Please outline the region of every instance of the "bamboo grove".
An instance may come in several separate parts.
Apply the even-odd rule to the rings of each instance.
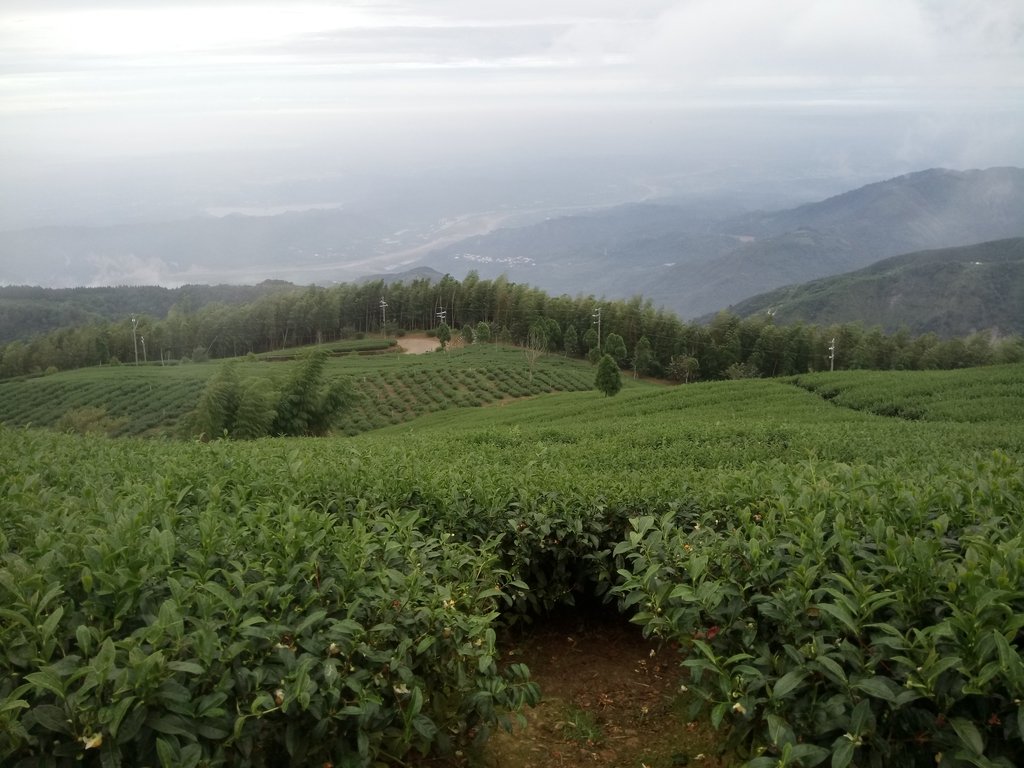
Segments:
[[[914,337],[904,331],[888,333],[851,324],[828,326],[776,326],[768,316],[744,319],[722,312],[707,324],[685,322],[639,297],[624,301],[599,300],[592,296],[550,296],[538,289],[500,279],[484,281],[472,272],[462,282],[448,276],[435,283],[425,279],[389,285],[379,282],[277,290],[244,304],[211,303],[193,310],[187,300],[174,305],[161,317],[144,314],[73,325],[0,347],[0,378],[121,362],[164,363],[228,357],[356,337],[369,333],[397,335],[404,331],[434,331],[442,322],[455,330],[487,328],[493,342],[541,345],[545,350],[583,358],[614,334],[623,340],[625,352],[617,362],[642,374],[664,376],[682,381],[789,375],[830,369],[945,369],[1024,360],[1024,343],[1018,338],[979,333],[965,339],[942,339],[933,334]]]

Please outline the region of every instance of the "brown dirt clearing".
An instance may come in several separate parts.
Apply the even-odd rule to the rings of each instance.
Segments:
[[[528,726],[511,734],[497,730],[480,753],[436,765],[465,766],[469,768],[566,768],[585,765],[597,768],[671,768],[678,766],[721,768],[731,764],[719,754],[724,734],[714,731],[705,719],[690,723],[687,713],[691,699],[679,690],[685,676],[679,652],[646,639],[609,606],[605,613],[568,611],[557,617],[537,621],[534,626],[512,631],[504,645],[503,662],[525,662],[542,691],[542,703],[524,712]]]
[[[413,336],[406,336],[398,339],[398,345],[404,352],[412,354],[421,354],[434,351],[439,348],[439,343],[437,339],[424,336],[419,337]]]

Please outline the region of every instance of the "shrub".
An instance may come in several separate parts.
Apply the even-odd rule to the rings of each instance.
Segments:
[[[609,353],[602,356],[599,362],[595,378],[594,386],[606,396],[614,396],[621,390],[622,386],[621,374],[618,366],[614,358]]]
[[[124,418],[115,419],[109,416],[106,408],[94,406],[85,406],[65,412],[56,423],[55,427],[58,431],[80,434],[102,434],[111,435],[115,433],[128,421]]]

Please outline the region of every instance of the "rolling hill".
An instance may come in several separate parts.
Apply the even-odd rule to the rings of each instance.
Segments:
[[[471,408],[548,393],[592,389],[593,369],[586,362],[553,355],[545,355],[530,369],[521,350],[497,345],[476,345],[439,354],[403,355],[383,340],[366,340],[330,345],[329,375],[347,377],[353,382],[355,397],[339,431],[351,435],[409,421],[423,414],[440,410]],[[100,366],[39,377],[0,381],[0,424],[57,428],[63,431],[92,431],[121,436],[169,436],[181,433],[182,421],[195,406],[200,394],[221,364],[207,363],[183,365]],[[302,350],[287,350],[236,361],[235,366],[245,380],[279,381],[294,371],[294,359]]]
[[[396,275],[431,269],[461,278],[473,269],[484,279],[505,275],[510,281],[534,285],[551,294],[592,295],[618,299],[641,295],[685,318],[700,317],[777,287],[849,272],[898,254],[1024,236],[1024,168],[994,168],[964,171],[931,169],[871,184],[816,202],[780,211],[740,212],[738,206],[690,195],[685,202],[629,204],[517,226],[495,227],[511,218],[507,212],[442,222],[429,231],[414,231],[338,209],[283,213],[272,216],[201,217],[171,222],[99,227],[57,227],[0,233],[0,284],[41,282],[46,274],[51,285],[177,284],[204,281],[253,282],[275,277],[301,283],[350,280],[373,271]]]
[[[248,303],[276,292],[292,290],[296,287],[288,282],[267,280],[257,285],[188,285],[177,288],[167,288],[156,286],[128,286],[85,288],[45,288],[30,286],[0,286],[0,344],[41,334],[63,327],[80,326],[99,321],[124,318],[134,313],[165,317],[174,305],[194,311],[214,303],[230,305]]]
[[[866,326],[879,325],[889,332],[905,327],[913,334],[934,332],[944,336],[964,336],[979,330],[992,329],[1000,333],[1024,333],[1024,238],[1014,238],[961,247],[915,252],[882,260],[866,268],[836,276],[788,286],[755,296],[731,307],[731,311],[745,318],[770,311],[781,325],[801,321],[808,323],[859,322]]]
[[[985,170],[958,171],[931,169],[872,184],[819,202],[787,210],[736,215],[651,205],[636,205],[492,233],[459,242],[427,254],[421,262],[454,274],[475,267],[486,277],[506,273],[510,279],[539,285],[549,292],[588,293],[623,299],[639,293],[687,318],[704,315],[764,291],[787,284],[851,271],[883,258],[918,250],[966,245],[1024,234],[1024,169],[994,168]]]

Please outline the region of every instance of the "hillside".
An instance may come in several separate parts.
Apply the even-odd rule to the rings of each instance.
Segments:
[[[356,398],[338,426],[340,433],[351,435],[410,420],[432,411],[483,406],[549,392],[585,390],[593,387],[593,369],[586,363],[552,355],[540,357],[533,368],[528,366],[522,350],[494,345],[476,345],[443,353],[404,355],[386,342],[371,340],[328,345],[333,354],[327,369],[328,376],[347,377],[352,383]],[[181,365],[103,366],[33,378],[0,381],[0,422],[13,426],[28,425],[74,431],[93,431],[114,435],[181,436],[182,421],[195,406],[206,383],[223,366],[221,362]],[[291,373],[298,350],[258,356],[235,362],[242,379],[280,382]]]
[[[471,267],[488,277],[506,273],[511,279],[574,295],[583,291],[618,299],[640,294],[687,318],[714,312],[765,290],[794,282],[847,272],[886,257],[917,250],[955,246],[1024,235],[1024,169],[994,168],[960,172],[936,168],[868,185],[822,201],[786,210],[737,215],[731,211],[645,205],[622,207],[571,219],[558,219],[526,227],[506,229],[459,242],[425,255],[421,262],[456,275]]]
[[[1024,239],[1015,238],[962,247],[916,252],[882,260],[866,268],[833,277],[792,285],[759,295],[734,305],[729,310],[744,318],[771,312],[777,323],[860,323],[866,326],[879,325],[889,333],[904,328],[915,334],[934,332],[944,336],[965,336],[977,331],[991,329],[1003,334],[1024,332]]]
[[[897,254],[1024,236],[1024,170],[1016,167],[965,171],[931,169],[864,186],[824,200],[784,210],[749,212],[718,197],[702,199],[698,189],[670,203],[643,202],[550,218],[523,226],[501,226],[503,222],[522,220],[508,210],[437,221],[418,229],[401,229],[378,220],[335,209],[252,216],[199,217],[167,222],[98,227],[57,227],[0,232],[0,283],[74,285],[174,284],[204,282],[246,283],[272,278],[303,284],[353,280],[370,273],[390,284],[398,276],[450,274],[460,279],[473,269],[485,280],[506,276],[512,282],[531,284],[549,293],[626,299],[640,294],[684,318],[699,317],[776,287],[848,272]],[[37,327],[63,317],[80,321],[90,316],[70,313],[46,317],[43,311]]]
[[[629,291],[626,287],[642,285],[645,276],[692,254],[724,255],[736,247],[736,238],[715,230],[714,220],[723,217],[728,209],[707,209],[702,206],[682,206],[646,203],[625,205],[585,214],[555,218],[527,226],[501,228],[489,233],[462,240],[424,255],[419,262],[459,277],[471,268],[486,279],[507,275],[510,280],[535,285],[554,295],[604,294],[616,298],[626,298],[640,291]]]
[[[9,727],[0,762],[31,765],[55,751],[123,764],[497,765],[527,768],[556,753],[564,764],[728,767],[756,756],[778,763],[786,753],[836,765],[933,765],[935,753],[976,755],[975,763],[1017,765],[1024,750],[1014,698],[1024,672],[1021,638],[1024,492],[1024,401],[1012,395],[1024,372],[1020,365],[949,372],[857,372],[669,387],[633,384],[613,399],[593,391],[551,394],[490,408],[450,409],[355,437],[197,441],[109,439],[0,425],[0,585],[5,595],[0,656],[0,708]],[[521,712],[528,725],[508,739],[497,733]],[[446,387],[440,366],[429,372],[435,390]],[[538,643],[553,626],[560,635]]]
[[[46,288],[31,286],[0,286],[0,344],[19,339],[23,340],[60,328],[82,326],[93,322],[119,320],[134,314],[164,318],[174,305],[186,312],[196,311],[212,304],[234,305],[252,302],[262,297],[295,289],[294,285],[286,282],[269,280],[256,285],[188,285],[177,288],[154,286],[128,286],[85,288]]]
[[[860,257],[871,259],[928,248],[971,244],[988,240],[1024,235],[1024,169],[1006,167],[963,171],[931,169],[864,186],[819,202],[784,211],[750,215],[737,221],[750,234],[761,236],[778,235],[802,227],[832,232],[855,244]]]

